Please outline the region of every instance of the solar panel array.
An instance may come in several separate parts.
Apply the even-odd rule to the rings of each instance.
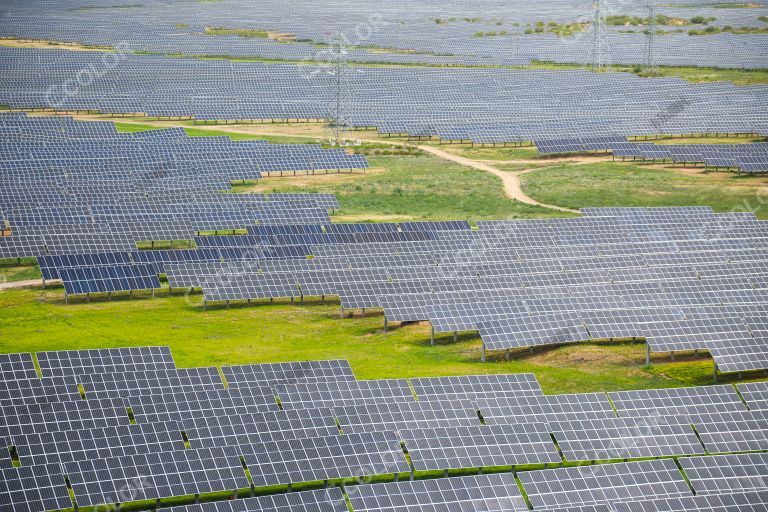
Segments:
[[[273,0],[264,3],[259,19],[248,19],[249,3],[239,0],[220,6],[203,5],[193,9],[179,1],[170,2],[170,11],[151,5],[120,5],[81,10],[77,2],[36,1],[32,4],[17,0],[6,3],[2,36],[122,48],[150,53],[243,57],[306,62],[327,60],[328,52],[317,46],[327,42],[327,33],[342,32],[350,42],[350,59],[356,62],[443,65],[522,65],[534,60],[584,64],[590,62],[592,8],[589,2],[553,2],[542,6],[518,1],[481,8],[468,1],[450,3],[405,1],[384,6],[368,0],[348,8],[300,1],[293,10]],[[738,68],[765,66],[763,37],[748,30],[761,28],[760,12],[724,8],[709,3],[688,1],[683,4],[665,4],[657,6],[659,14],[672,23],[659,23],[654,58],[662,65]],[[628,65],[645,65],[645,23],[626,26],[620,17],[619,22],[606,25],[606,36],[611,62]],[[642,19],[648,15],[642,2],[625,2],[610,12],[632,19]],[[705,28],[689,20],[697,14],[716,30],[704,32],[705,38],[687,34],[688,30]],[[127,13],[141,23],[131,23],[119,15]]]
[[[484,144],[568,140],[583,137],[597,139],[665,134],[768,133],[764,116],[759,115],[767,93],[762,86],[738,86],[725,82],[697,84],[678,78],[642,78],[629,73],[595,73],[585,70],[524,70],[487,67],[487,61],[483,68],[362,66],[349,75],[349,123],[356,127],[374,127],[387,136],[435,137],[441,140]],[[119,65],[95,76],[88,87],[77,87],[77,94],[68,94],[60,88],[85,68],[104,69],[103,54],[4,47],[0,49],[0,103],[15,109],[53,108],[60,111],[98,111],[108,115],[141,112],[150,117],[168,118],[191,117],[199,121],[289,121],[327,119],[333,98],[334,78],[326,65],[314,66],[302,59],[302,65],[283,63],[235,62],[218,59],[190,59],[119,52]],[[757,55],[757,41],[750,41],[749,53]],[[308,58],[319,54],[314,47]],[[687,38],[698,42],[709,38]]]
[[[341,512],[350,503],[355,511],[466,510],[527,510],[527,503],[513,473],[415,480],[422,472],[512,467],[533,509],[618,510],[621,503],[682,504],[694,495],[672,457],[678,456],[699,501],[712,494],[706,503],[755,502],[753,494],[766,491],[766,417],[759,404],[765,390],[761,383],[742,385],[741,396],[732,385],[603,394],[545,395],[532,374],[494,375],[358,381],[346,360],[257,364],[222,367],[178,368],[165,346],[37,353],[43,378],[24,374],[34,362],[31,354],[3,355],[12,372],[0,391],[0,441],[14,450],[0,454],[0,505],[13,512],[45,512],[74,506],[107,506],[151,499],[162,506],[168,498],[241,496],[270,486],[357,479],[361,485],[184,506],[173,512],[242,512],[246,510]],[[564,463],[606,460],[612,463],[554,469]],[[401,481],[371,485],[368,479],[396,474]],[[656,461],[618,463],[616,459],[658,458]]]
[[[614,338],[644,338],[653,352],[708,350],[722,372],[762,369],[768,366],[767,330],[762,320],[768,299],[764,268],[766,236],[764,225],[751,214],[714,214],[711,209],[693,207],[649,209],[585,209],[583,218],[545,221],[481,222],[477,231],[464,222],[386,224],[373,229],[361,225],[305,224],[251,227],[252,234],[195,238],[212,259],[230,253],[237,261],[162,265],[171,287],[202,287],[205,302],[339,295],[343,309],[384,308],[386,318],[393,321],[429,320],[435,332],[479,331],[485,349],[496,350]],[[45,275],[63,278],[67,293],[80,293],[157,288],[159,266],[142,262],[134,253],[110,253],[41,258]],[[333,198],[318,198],[326,207],[333,207]],[[297,201],[297,197],[285,195],[279,201]]]
[[[200,286],[206,302],[337,295],[343,309],[383,309],[387,322],[429,321],[435,333],[478,330],[486,351],[610,339],[644,339],[652,352],[709,351],[722,372],[747,371],[768,368],[768,330],[761,319],[768,311],[768,287],[765,249],[768,239],[765,223],[749,213],[715,213],[708,207],[620,208],[586,209],[582,218],[516,221],[480,221],[476,230],[461,226],[410,225],[406,230],[388,225],[357,240],[324,239],[332,224],[312,234],[303,225],[276,235],[221,236],[209,242],[224,247],[242,243],[266,252],[279,246],[258,245],[261,239],[278,236],[298,253],[271,260],[207,265],[190,264],[168,267],[169,282],[174,286]],[[423,239],[381,241],[378,234],[422,234]]]
[[[704,164],[707,168],[720,169],[734,169],[749,174],[768,173],[768,143],[759,142],[746,144],[703,144],[681,145],[659,145],[647,143],[628,143],[616,144],[610,148],[614,157],[620,157],[624,160],[630,157],[634,160],[658,160],[684,164]]]
[[[136,133],[118,133],[112,123],[79,121],[66,117],[31,117],[18,113],[0,113],[0,137],[4,142],[0,163],[0,214],[6,236],[0,237],[0,258],[39,257],[46,279],[64,279],[68,294],[157,288],[157,275],[166,264],[181,262],[215,262],[263,257],[258,251],[235,250],[231,248],[177,251],[136,251],[136,241],[191,240],[202,232],[245,230],[258,225],[319,224],[331,223],[327,211],[339,209],[338,200],[327,194],[224,194],[234,180],[258,180],[263,172],[278,170],[358,168],[367,166],[366,158],[337,149],[326,150],[318,145],[292,145],[270,144],[263,141],[233,141],[226,137],[189,137],[179,128]]]

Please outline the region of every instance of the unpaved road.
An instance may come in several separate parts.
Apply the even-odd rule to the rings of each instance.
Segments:
[[[529,169],[518,171],[503,171],[484,162],[478,161],[455,155],[431,146],[418,145],[417,148],[423,151],[453,162],[469,167],[488,172],[500,178],[503,182],[505,194],[511,199],[527,204],[570,213],[579,213],[578,210],[570,209],[554,205],[544,204],[532,198],[524,193],[519,176],[528,172],[534,171],[536,169]]]
[[[1,290],[30,287],[36,287],[44,285],[42,280],[21,280],[23,281],[0,282],[0,290]]]

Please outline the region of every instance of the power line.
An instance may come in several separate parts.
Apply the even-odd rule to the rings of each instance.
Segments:
[[[350,71],[346,39],[343,34],[335,34],[329,38],[329,49],[331,65],[329,72],[331,76],[330,82],[332,91],[326,124],[331,133],[331,139],[334,145],[341,146],[345,143],[351,124],[351,111],[350,102],[351,98],[350,85]]]
[[[606,0],[595,0],[593,7],[593,19],[592,23],[593,37],[590,62],[593,70],[606,70],[610,68],[610,60],[608,39],[609,35],[606,20],[606,13],[607,9]]]
[[[648,4],[648,10],[649,14],[646,33],[646,43],[644,63],[646,73],[650,75],[654,75],[658,74],[658,70],[655,59],[654,48],[655,41],[654,41],[656,29],[655,27],[656,19],[655,8],[652,4]]]

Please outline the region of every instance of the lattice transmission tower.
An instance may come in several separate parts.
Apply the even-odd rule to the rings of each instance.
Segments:
[[[646,35],[646,42],[644,60],[645,72],[649,75],[658,75],[658,69],[655,58],[655,46],[656,18],[655,7],[651,4],[648,5],[648,19]]]
[[[606,0],[595,0],[593,7],[592,33],[593,37],[590,59],[591,69],[600,71],[610,69],[610,59],[608,39],[609,35],[606,21],[607,11]]]
[[[329,39],[330,68],[328,72],[331,77],[330,82],[332,89],[326,122],[326,126],[330,133],[330,139],[335,146],[343,146],[347,138],[347,134],[351,126],[351,88],[350,84],[351,72],[348,60],[349,55],[346,38],[343,34],[334,34]]]

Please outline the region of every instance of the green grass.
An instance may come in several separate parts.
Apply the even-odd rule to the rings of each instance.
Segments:
[[[233,140],[265,140],[271,143],[280,144],[290,143],[297,144],[318,144],[317,138],[294,136],[266,135],[232,132],[228,132],[221,130],[190,127],[183,127],[189,137],[216,137],[227,136]],[[114,122],[118,132],[129,133],[134,133],[151,130],[163,129],[165,127],[154,124],[144,123],[128,123]]]
[[[759,70],[729,69],[690,67],[679,67],[659,66],[655,76],[676,77],[696,83],[701,82],[732,81],[735,85],[751,85],[768,83],[768,70],[764,69]],[[530,67],[534,69],[584,69],[582,64],[564,64],[549,62],[533,61]],[[634,66],[612,66],[611,71],[630,72],[643,76],[645,72],[642,67]]]
[[[728,173],[698,174],[693,175],[680,173],[673,170],[656,169],[635,165],[607,162],[598,164],[578,165],[561,164],[537,170],[522,177],[523,187],[528,194],[543,202],[572,208],[610,206],[667,206],[696,205],[711,206],[717,211],[753,211],[760,219],[768,219],[768,196],[766,192],[767,178],[743,176]]]
[[[676,145],[681,144],[739,144],[765,141],[765,137],[724,137],[664,137],[657,139],[653,139],[652,142],[658,144],[672,144]]]
[[[536,148],[532,146],[519,147],[509,146],[491,146],[483,147],[479,146],[443,144],[444,145],[431,144],[445,151],[467,158],[481,160],[504,160],[527,159],[535,159],[538,155]]]
[[[501,181],[490,174],[447,162],[431,155],[407,156],[376,156],[368,157],[372,169],[383,169],[383,171],[337,177],[310,177],[298,183],[291,178],[275,178],[264,180],[256,190],[263,192],[288,192],[335,193],[342,207],[342,214],[369,218],[375,220],[383,216],[399,216],[417,219],[462,219],[477,220],[559,215],[551,210],[521,204],[507,199],[503,194]]]
[[[42,277],[38,267],[31,265],[23,265],[21,266],[0,266],[0,283],[5,282],[12,282],[39,279]]]
[[[234,35],[246,38],[268,38],[269,36],[268,32],[263,30],[243,29],[238,29],[219,27],[205,27],[205,33],[212,36],[225,35]]]
[[[579,392],[670,387],[709,381],[712,369],[711,361],[679,361],[648,369],[644,368],[644,346],[640,344],[582,344],[521,353],[507,363],[495,353],[488,363],[480,363],[480,339],[475,335],[463,335],[454,343],[451,336],[439,336],[435,347],[429,346],[429,325],[412,324],[384,332],[381,314],[340,320],[338,304],[315,301],[293,306],[285,302],[201,309],[201,295],[186,297],[179,293],[169,298],[166,292],[159,293],[157,298],[115,298],[110,302],[102,299],[88,303],[80,299],[64,305],[62,288],[9,290],[0,292],[0,352],[59,350],[148,345],[169,345],[178,364],[185,367],[335,358],[348,358],[359,379],[472,374],[534,372],[548,393]]]

